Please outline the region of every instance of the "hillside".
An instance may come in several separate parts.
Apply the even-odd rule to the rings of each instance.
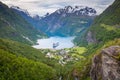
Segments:
[[[56,70],[59,70],[57,66],[58,66],[56,61],[53,62],[51,59],[51,61],[47,61],[50,60],[46,58],[45,55],[46,54],[43,54],[41,50],[38,50],[31,47],[22,43],[17,42],[9,40],[4,39],[0,39],[0,65],[1,63],[0,68],[0,75],[1,73],[0,79],[4,80],[8,79],[10,80],[14,79],[18,80],[21,79],[23,80],[24,79],[31,80],[35,79],[40,80],[45,80],[47,79],[52,80],[56,80],[57,76],[58,78]],[[53,69],[55,68],[52,66],[56,66],[57,68]],[[53,64],[54,63],[56,64]]]
[[[75,41],[79,46],[86,46],[88,50],[87,51],[84,55],[85,57],[86,55],[87,60],[81,62],[75,63],[74,67],[73,68],[69,74],[69,75],[74,74],[74,76],[69,79],[74,78],[72,79],[76,78],[82,80],[108,80],[106,79],[113,80],[119,80],[119,76],[120,76],[118,69],[120,67],[119,63],[120,59],[119,60],[120,56],[119,52],[120,48],[120,14],[120,2],[119,0],[115,0],[115,2],[106,9],[102,14],[97,17],[92,25],[87,31],[84,35],[81,36],[76,38]]]
[[[0,54],[2,62],[0,62],[2,64],[6,63],[6,62],[10,57],[10,59],[8,63],[7,61],[7,66],[3,65],[1,66],[4,67],[0,70],[6,69],[10,69],[6,71],[3,71],[8,74],[7,78],[1,71],[2,76],[1,76],[3,80],[5,79],[5,80],[9,78],[11,80],[12,80],[14,76],[16,79],[35,79],[39,80],[39,78],[44,80],[45,79],[54,80],[52,79],[58,80],[58,77],[61,76],[62,76],[62,79],[65,80],[67,79],[70,80],[78,79],[83,80],[91,80],[90,77],[90,73],[89,75],[91,68],[91,60],[93,57],[93,55],[98,54],[104,49],[110,47],[108,46],[119,45],[120,47],[120,40],[118,39],[116,39],[113,41],[108,42],[101,47],[89,47],[87,51],[83,53],[81,53],[80,54],[81,49],[77,48],[70,49],[71,51],[70,50],[69,54],[74,56],[79,55],[77,56],[80,60],[72,61],[69,62],[63,66],[59,65],[57,60],[53,58],[45,58],[45,54],[44,54],[41,52],[42,50],[33,49],[33,48],[27,45],[22,44],[17,42],[6,40],[0,39]],[[17,67],[21,66],[22,65],[22,67],[19,69],[22,70],[20,72],[18,67],[17,70],[19,73],[16,73],[12,72],[11,67],[13,70],[13,65],[14,67],[18,66]],[[25,75],[26,73],[27,72],[28,72],[28,76],[30,76],[29,78]],[[37,70],[38,73],[39,71],[39,74],[33,72]],[[30,71],[31,71],[31,68],[33,69],[32,74]],[[49,72],[48,71],[52,72],[49,74],[52,74],[48,76]],[[82,59],[81,57],[83,56],[86,58]],[[42,51],[46,53],[47,51],[48,50]],[[119,56],[118,58],[116,56],[116,60],[117,59],[119,60]],[[40,66],[39,70],[37,67],[37,66]],[[17,76],[21,74],[21,77]],[[48,52],[52,53],[49,50],[48,51]],[[26,70],[26,68],[25,66],[28,66]],[[81,56],[80,59],[78,56]],[[17,64],[14,65],[14,64],[15,63]],[[47,65],[47,66],[45,65],[46,63]],[[10,75],[13,74],[13,76]],[[41,75],[41,76],[38,75],[42,74]],[[95,74],[91,75],[94,76],[94,75]],[[47,76],[49,77],[44,77]],[[80,51],[78,51],[79,49]],[[6,56],[4,56],[5,54]],[[10,56],[8,55],[12,55]],[[11,56],[12,58],[11,60]],[[13,63],[13,61],[15,62]],[[23,64],[24,62],[24,66]],[[35,64],[36,66],[34,66]],[[7,60],[6,58],[7,57]],[[44,71],[41,71],[42,70]],[[37,76],[34,76],[35,75]],[[14,60],[15,59],[15,61]]]
[[[113,40],[115,38],[120,38],[120,2],[119,0],[115,0],[115,2],[104,11],[101,15],[97,17],[92,25],[85,34],[80,37],[77,37],[74,41],[78,44],[76,45],[80,45],[80,46],[94,43],[96,44],[101,43],[99,44],[103,43],[103,44],[108,41],[111,40]]]
[[[15,54],[13,55],[25,57],[29,59],[31,59],[37,61],[42,61],[42,63],[45,59],[43,58],[45,58],[43,53],[42,55],[42,52],[29,46],[22,43],[17,42],[9,40],[4,39],[0,39],[0,49],[2,49],[6,51]]]
[[[37,30],[23,18],[14,11],[7,6],[0,2],[0,38],[4,38],[13,40],[29,44],[31,44],[35,43],[35,42],[37,38],[41,38],[41,37],[45,36],[43,33]]]
[[[0,49],[0,73],[1,77],[0,75],[0,80],[11,80],[15,79],[16,80],[21,80],[19,79],[24,80],[24,79],[27,80],[34,80],[32,79],[41,80],[47,80],[47,79],[51,80],[55,79],[56,75],[55,77],[55,70],[45,64],[43,64],[43,63],[31,60],[30,60],[26,58],[21,57],[17,57],[17,56],[12,54],[12,53],[5,51],[2,49]]]
[[[30,15],[28,11],[20,8],[21,7],[15,6],[11,6],[10,8],[18,14],[22,16],[25,20],[29,22],[29,24],[30,24],[35,28],[40,31],[42,30],[40,28],[39,30],[40,24],[41,17],[37,15],[33,16],[34,17],[30,16]]]

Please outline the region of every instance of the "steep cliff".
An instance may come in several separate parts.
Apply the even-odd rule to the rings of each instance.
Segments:
[[[91,72],[90,72],[92,80],[120,80],[120,46],[113,46],[103,49],[99,55],[94,56],[92,63],[92,65]]]

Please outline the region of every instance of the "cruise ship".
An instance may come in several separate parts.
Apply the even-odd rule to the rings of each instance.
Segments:
[[[59,46],[59,42],[55,43],[53,43],[53,47],[54,49]]]

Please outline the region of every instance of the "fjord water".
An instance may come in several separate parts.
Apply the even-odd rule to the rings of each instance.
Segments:
[[[45,39],[38,39],[37,41],[38,45],[34,45],[33,47],[39,49],[53,49],[53,43],[60,43],[58,44],[60,45],[55,48],[58,49],[70,48],[74,46],[74,43],[71,41],[75,38],[73,37],[62,37],[54,36],[56,37],[52,37]]]

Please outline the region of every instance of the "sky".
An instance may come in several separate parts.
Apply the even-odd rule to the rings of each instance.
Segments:
[[[8,5],[9,7],[13,5],[16,6],[18,6],[23,9],[26,9],[32,16],[38,14],[39,16],[43,16],[47,13],[52,13],[58,9],[60,8],[64,8],[64,7],[69,5],[74,6],[86,6],[91,7],[95,9],[96,9],[97,13],[98,14],[102,13],[108,6],[112,4],[115,0],[0,0],[2,2]]]

